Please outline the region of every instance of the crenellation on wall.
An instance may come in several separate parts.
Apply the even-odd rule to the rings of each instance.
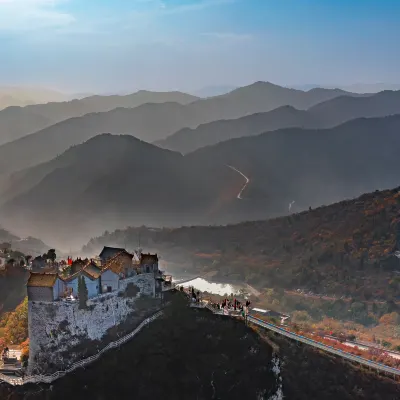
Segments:
[[[28,301],[28,308],[29,321],[28,325],[30,342],[29,373],[47,373],[66,368],[84,356],[88,356],[88,352],[99,350],[106,345],[113,335],[125,334],[124,330],[132,329],[141,323],[144,318],[162,307],[160,300],[154,298],[155,288],[155,279],[153,273],[137,275],[120,281],[120,290],[90,298],[85,309],[79,309],[79,302],[56,301],[50,302]],[[126,290],[130,283],[130,290]],[[137,289],[132,291],[132,287]]]

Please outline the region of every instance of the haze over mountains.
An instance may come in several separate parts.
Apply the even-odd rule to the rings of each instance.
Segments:
[[[5,230],[0,227],[0,243],[6,242],[10,243],[13,249],[21,252],[27,255],[29,254],[34,256],[41,255],[46,252],[51,248],[48,246],[39,239],[33,237],[29,237],[21,238]]]
[[[10,190],[20,194],[4,205],[1,218],[5,225],[12,225],[17,232],[40,231],[45,238],[56,224],[61,236],[80,242],[84,234],[89,235],[95,230],[104,230],[106,226],[115,227],[130,222],[175,225],[194,221],[200,223],[206,214],[210,213],[224,201],[224,196],[232,187],[234,192],[240,188],[241,180],[234,172],[223,165],[198,165],[178,153],[164,150],[128,135],[116,136],[104,134],[91,139],[84,144],[71,148],[58,158],[20,173]]]
[[[162,140],[155,143],[159,146],[184,153],[190,152],[199,148],[234,138],[255,135],[268,131],[284,128],[294,127],[309,128],[329,128],[352,119],[363,117],[377,117],[395,114],[400,112],[400,91],[385,91],[377,94],[363,97],[339,96],[316,105],[306,110],[300,110],[290,106],[283,106],[266,113],[259,113],[232,120],[221,120],[201,125],[194,129],[185,128]]]
[[[0,110],[12,106],[21,106],[21,107],[32,104],[65,101],[71,99],[68,95],[52,90],[42,88],[22,87],[4,86],[0,86]]]
[[[260,219],[287,214],[289,203],[295,201],[296,206],[293,210],[301,210],[353,197],[365,192],[397,186],[400,163],[397,150],[399,145],[400,115],[387,117],[356,119],[331,129],[319,130],[308,130],[297,128],[283,129],[255,136],[235,139],[200,149],[186,156],[162,149],[129,136],[101,135],[71,149],[51,161],[15,174],[9,185],[4,198],[9,200],[0,208],[0,217],[6,227],[12,225],[16,231],[26,235],[37,231],[45,241],[54,240],[62,241],[86,238],[92,233],[128,225],[177,226],[187,224],[229,223],[252,219]],[[236,197],[245,182],[243,177],[229,167],[234,167],[251,179],[242,195],[243,201]]]
[[[0,147],[0,170],[4,175],[51,159],[69,148],[101,133],[129,133],[140,139],[150,142],[162,139],[185,127],[194,128],[201,124],[223,119],[232,119],[260,112],[266,112],[284,105],[290,105],[299,109],[307,109],[319,103],[347,93],[337,90],[316,89],[306,92],[285,88],[266,82],[257,82],[251,85],[237,89],[225,95],[195,101],[193,96],[179,93],[165,94],[146,92],[141,92],[128,96],[93,97],[66,103],[55,103],[44,105],[31,106],[15,110],[7,109],[0,113],[0,130],[3,134],[3,142],[10,139],[10,130],[16,126],[15,120],[20,120],[29,111],[34,113],[28,117],[37,121],[39,114],[45,126],[50,124],[49,119],[63,121],[4,145]],[[7,113],[16,112],[8,129]],[[33,128],[34,124],[27,121],[22,125]],[[11,161],[16,157],[20,158],[18,165]],[[117,109],[123,105],[127,109]],[[66,119],[78,115],[82,117]],[[14,137],[19,135],[13,131]],[[178,104],[177,100],[186,105]],[[96,114],[91,114],[95,108]],[[107,112],[111,107],[115,108]],[[1,121],[5,121],[3,127]]]
[[[336,88],[344,90],[349,92],[362,94],[365,93],[376,93],[387,90],[400,90],[400,83],[386,83],[383,82],[379,83],[356,83],[348,85],[344,85],[338,84],[334,85],[330,84],[311,84],[293,85],[289,87],[295,88],[301,90],[308,90],[316,88],[329,88],[333,89]]]
[[[292,212],[357,196],[361,193],[399,185],[398,171],[400,164],[396,150],[399,144],[398,134],[400,127],[400,92],[385,91],[377,94],[360,95],[331,89],[315,89],[306,92],[277,86],[267,82],[257,82],[224,95],[203,99],[177,92],[169,93],[140,92],[125,96],[96,96],[70,102],[15,108],[15,118],[9,124],[10,128],[24,122],[23,115],[48,120],[64,119],[43,129],[0,146],[0,171],[1,177],[0,220],[4,227],[20,235],[39,236],[53,246],[78,245],[84,240],[107,229],[122,228],[128,225],[179,226],[183,224],[223,224],[287,214],[292,202]],[[6,115],[10,113],[10,108],[0,112],[0,124],[7,125]],[[84,113],[95,108],[107,111]],[[67,118],[76,112],[84,115]],[[245,187],[245,175],[250,180]]]
[[[222,85],[220,86],[208,86],[195,91],[193,91],[193,95],[203,98],[212,97],[221,95],[226,94],[238,88],[236,87],[238,86]]]
[[[181,104],[186,104],[197,99],[197,97],[187,94],[179,92],[156,92],[140,91],[132,94],[122,96],[118,95],[100,96],[95,95],[81,99],[76,99],[64,102],[55,102],[44,104],[37,104],[24,107],[8,107],[0,112],[0,144],[19,139],[26,135],[43,129],[49,126],[70,118],[79,117],[89,113],[93,113],[106,112],[120,107],[133,108],[148,103],[154,103],[175,102]]]
[[[400,127],[400,115],[387,117],[356,119],[330,129],[309,130],[297,128],[282,129],[257,136],[235,139],[200,149],[186,156],[198,163],[207,161],[209,166],[212,161],[233,166],[249,177],[250,182],[243,196],[245,201],[253,204],[252,211],[255,218],[267,217],[267,210],[276,215],[287,213],[289,203],[295,200],[298,210],[329,203],[377,189],[395,186],[398,181],[397,170],[400,165],[397,154],[397,150],[400,140],[398,134]]]

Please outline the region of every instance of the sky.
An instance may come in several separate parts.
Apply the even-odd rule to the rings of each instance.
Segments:
[[[206,86],[223,85],[239,86],[261,80],[283,85],[372,83],[381,82],[400,83],[400,0],[0,0],[0,85],[42,86],[72,93],[129,91],[141,89],[156,90],[181,90],[192,91]]]

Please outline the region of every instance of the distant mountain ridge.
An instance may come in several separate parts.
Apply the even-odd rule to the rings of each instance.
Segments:
[[[147,103],[153,103],[176,102],[182,104],[187,104],[197,99],[197,97],[187,94],[179,92],[156,92],[140,91],[132,94],[120,96],[119,95],[101,96],[96,95],[79,99],[61,102],[54,102],[42,104],[29,105],[25,107],[10,107],[0,111],[0,145],[20,138],[26,135],[43,129],[64,120],[71,118],[79,117],[89,113],[93,113],[106,112],[118,108],[134,108]],[[24,124],[20,123],[16,125],[15,120],[27,121]]]
[[[317,89],[306,92],[298,90],[286,88],[267,82],[256,82],[250,85],[236,89],[226,94],[206,99],[201,99],[188,106],[196,111],[200,110],[207,115],[208,122],[224,119],[232,119],[251,114],[270,111],[281,106],[289,105],[301,110],[307,109],[317,104],[342,95],[354,95],[340,90],[322,89]]]
[[[182,124],[189,124],[192,116],[186,112],[183,106],[177,103],[147,103],[134,108],[117,108],[105,113],[93,113],[80,117],[72,118],[58,123],[33,134],[23,137],[18,140],[0,146],[0,170],[4,173],[12,172],[36,165],[49,160],[65,151],[70,147],[81,143],[99,134],[106,132],[117,134],[131,134],[141,139],[150,138],[156,138],[161,132],[170,133],[175,132]],[[16,157],[20,158],[17,165],[11,161]]]
[[[347,85],[339,84],[307,84],[289,85],[289,87],[301,90],[308,90],[318,88],[332,89],[336,88],[350,92],[355,93],[363,94],[367,93],[371,94],[376,93],[387,90],[395,91],[400,90],[400,83],[388,83],[382,82],[380,83],[356,83]]]
[[[194,96],[195,95],[201,98],[205,98],[217,96],[225,94],[237,89],[237,86],[223,85],[220,86],[208,86],[192,92]]]
[[[290,105],[299,109],[305,109],[322,102],[347,93],[342,91],[320,89],[307,92],[284,88],[267,82],[257,82],[249,86],[237,89],[225,95],[195,101],[185,105],[171,102],[164,102],[160,104],[142,104],[136,108],[116,109],[104,113],[90,114],[63,121],[15,141],[0,146],[0,172],[9,173],[47,161],[66,150],[71,146],[81,143],[93,136],[105,132],[120,134],[129,133],[143,140],[150,142],[160,140],[185,127],[194,128],[203,123],[224,119],[232,119],[256,113],[269,111],[281,106]],[[76,108],[75,113],[85,114],[87,110],[80,108],[85,101],[94,101],[93,97],[68,103],[70,107]],[[44,118],[55,114],[55,110],[52,114],[46,105]],[[56,111],[64,111],[58,102],[53,105]],[[16,157],[20,158],[18,165],[11,161]],[[136,102],[140,92],[133,97]],[[0,125],[3,118],[0,112]],[[100,104],[106,100],[100,98]],[[129,104],[133,107],[133,99]]]
[[[169,225],[195,219],[199,221],[222,201],[226,192],[231,190],[235,191],[241,186],[241,181],[235,173],[222,165],[213,166],[201,165],[186,159],[178,153],[164,150],[128,135],[119,136],[105,134],[97,136],[78,146],[73,147],[55,159],[22,172],[16,178],[14,189],[15,197],[4,205],[0,213],[4,224],[13,226],[16,231],[28,234],[27,226],[35,226],[35,231],[44,233],[43,239],[49,239],[45,232],[52,232],[56,224],[71,240],[71,230],[76,226],[75,238],[79,242],[84,234],[90,233],[92,229],[103,229],[104,225],[117,226],[125,221],[152,221]]]
[[[383,91],[373,95],[357,97],[345,96],[341,96],[313,106],[309,111],[323,121],[328,125],[334,125],[358,118],[363,117],[378,117],[392,115],[400,113],[400,90],[398,91]]]
[[[200,125],[194,129],[185,128],[162,140],[154,143],[158,146],[180,152],[185,154],[205,146],[213,145],[220,142],[235,138],[256,135],[268,131],[286,128],[295,127],[314,129],[329,128],[353,119],[364,117],[380,117],[400,113],[400,91],[386,91],[374,95],[362,97],[340,96],[318,104],[306,110],[299,110],[289,106],[283,106],[269,112],[255,114],[231,120],[222,120]]]
[[[239,203],[241,208],[235,212],[236,221],[247,219],[259,219],[274,215],[287,214],[289,202],[295,201],[297,211],[350,198],[369,191],[394,187],[400,183],[397,171],[400,167],[400,160],[398,156],[400,121],[400,114],[388,117],[355,119],[330,129],[311,129],[290,128],[278,130],[255,136],[234,139],[211,146],[202,148],[185,156],[199,164],[206,163],[210,166],[212,162],[233,166],[249,177],[250,182],[243,196],[245,201]]]
[[[186,154],[203,147],[212,145],[235,138],[255,135],[263,133],[267,131],[290,127],[296,127],[300,126],[307,127],[316,126],[319,124],[306,111],[297,109],[291,106],[283,106],[268,112],[252,114],[241,118],[229,120],[220,120],[200,125],[194,129],[186,128],[182,129],[163,140],[154,142],[157,146]]]
[[[28,87],[6,86],[0,86],[0,110],[12,106],[18,106],[23,107],[31,104],[46,103],[52,101],[64,101],[68,100],[68,96],[64,94],[57,91],[42,88]]]
[[[11,244],[12,251],[13,250],[19,251],[26,255],[30,255],[34,256],[41,255],[49,250],[51,248],[39,239],[32,237],[21,238],[4,229],[0,228],[0,243],[7,242]]]
[[[273,217],[288,214],[290,203],[294,202],[291,212],[306,209],[357,196],[361,193],[399,185],[398,171],[400,167],[399,148],[400,115],[380,118],[360,118],[326,130],[291,128],[278,130],[255,136],[234,139],[200,149],[185,156],[141,141],[131,136],[100,135],[70,149],[55,159],[15,174],[5,192],[6,203],[0,208],[0,217],[6,227],[12,226],[17,233],[27,235],[33,232],[28,228],[33,226],[43,239],[49,241],[48,233],[62,241],[77,240],[102,231],[128,225],[176,226],[188,224],[222,224]],[[244,177],[228,165],[242,172],[250,180],[242,194],[242,201],[236,197],[244,184]]]

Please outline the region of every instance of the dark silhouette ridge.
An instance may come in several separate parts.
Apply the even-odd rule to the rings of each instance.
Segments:
[[[273,399],[280,387],[284,396],[291,399],[356,399],[395,400],[399,393],[398,385],[393,381],[345,363],[339,358],[332,357],[306,346],[299,346],[287,339],[270,335],[263,331],[258,333],[244,325],[241,321],[214,315],[206,311],[199,311],[187,308],[186,301],[181,305],[174,304],[174,309],[167,308],[165,317],[154,321],[133,339],[122,346],[105,354],[100,360],[84,368],[79,369],[49,385],[31,385],[12,387],[6,384],[0,386],[0,397],[20,400],[32,397],[38,400],[71,399],[105,400],[113,398],[117,392],[119,399],[183,399],[188,400],[217,398],[223,400],[262,398]],[[111,379],[98,379],[107,376]],[[127,376],[136,378],[127,380]]]
[[[184,93],[178,92],[158,92],[141,91],[128,95],[91,96],[81,99],[76,99],[68,101],[29,105],[24,107],[9,107],[0,111],[0,145],[20,138],[26,135],[43,129],[58,122],[71,118],[82,116],[89,113],[98,112],[106,112],[119,107],[132,108],[139,106],[146,103],[153,103],[176,102],[182,104],[187,104],[197,99],[197,97]]]
[[[393,187],[399,184],[398,172],[400,165],[397,149],[399,145],[400,115],[381,118],[357,119],[328,130],[283,129],[251,137],[234,139],[201,149],[186,156],[148,144],[128,135],[123,136],[101,135],[69,150],[56,159],[21,172],[9,183],[7,201],[0,209],[0,216],[5,226],[12,227],[18,233],[35,235],[49,241],[59,234],[63,241],[78,240],[98,232],[132,224],[148,224],[156,226],[178,226],[184,224],[232,223],[241,221],[268,218],[289,213],[289,203],[296,202],[292,212],[335,202],[377,189]],[[236,199],[246,179],[229,165],[242,172],[250,181],[241,195],[242,200]],[[78,228],[74,236],[69,233],[72,228]]]
[[[290,106],[283,106],[266,113],[259,113],[232,120],[223,120],[201,125],[194,129],[184,128],[163,140],[155,142],[159,146],[184,153],[188,153],[202,147],[211,145],[234,138],[255,135],[265,132],[285,128],[296,127],[312,129],[329,128],[353,119],[364,117],[381,117],[400,113],[400,92],[386,91],[367,97],[340,96],[318,104],[307,110],[298,110]]]
[[[241,179],[236,173],[222,165],[198,165],[178,153],[162,149],[127,135],[115,135],[103,134],[95,137],[81,145],[73,147],[56,159],[23,172],[10,188],[17,196],[5,204],[0,214],[6,227],[8,223],[18,232],[27,233],[32,226],[36,232],[42,232],[45,238],[57,226],[57,231],[62,232],[79,243],[84,232],[90,233],[94,227],[102,230],[105,224],[115,227],[128,221],[147,222],[149,217],[155,221],[162,221],[167,225],[179,223],[194,218],[200,221],[222,202],[231,201],[230,196],[225,200],[226,193],[235,193],[241,185]],[[69,233],[72,227],[78,228],[74,236]],[[18,215],[14,214],[17,210],[24,211]]]
[[[40,130],[32,128],[28,133],[35,132],[18,140],[0,146],[0,171],[4,174],[13,172],[49,160],[67,150],[70,146],[78,144],[98,134],[106,132],[118,134],[131,134],[143,140],[150,142],[163,139],[177,131],[186,127],[195,128],[200,124],[223,119],[233,119],[256,113],[270,111],[281,106],[290,105],[299,109],[306,109],[314,105],[347,93],[339,90],[322,90],[318,92],[306,92],[285,88],[265,82],[257,82],[251,85],[237,89],[227,94],[197,101],[184,105],[168,101],[167,93],[163,98],[163,104],[143,104],[133,109],[133,103],[129,108],[114,109],[118,106],[113,102],[113,110],[101,113],[92,113],[100,109],[85,109],[82,105],[85,99],[74,101],[66,104],[73,109],[69,117],[80,116],[68,119],[63,113],[55,119],[64,121]],[[41,115],[47,118],[53,114],[46,108]],[[54,103],[55,113],[59,111],[60,103]],[[18,164],[12,162],[17,156],[19,160]],[[3,115],[0,111],[0,126]],[[8,132],[5,126],[2,131]],[[142,96],[137,94],[138,99]]]

